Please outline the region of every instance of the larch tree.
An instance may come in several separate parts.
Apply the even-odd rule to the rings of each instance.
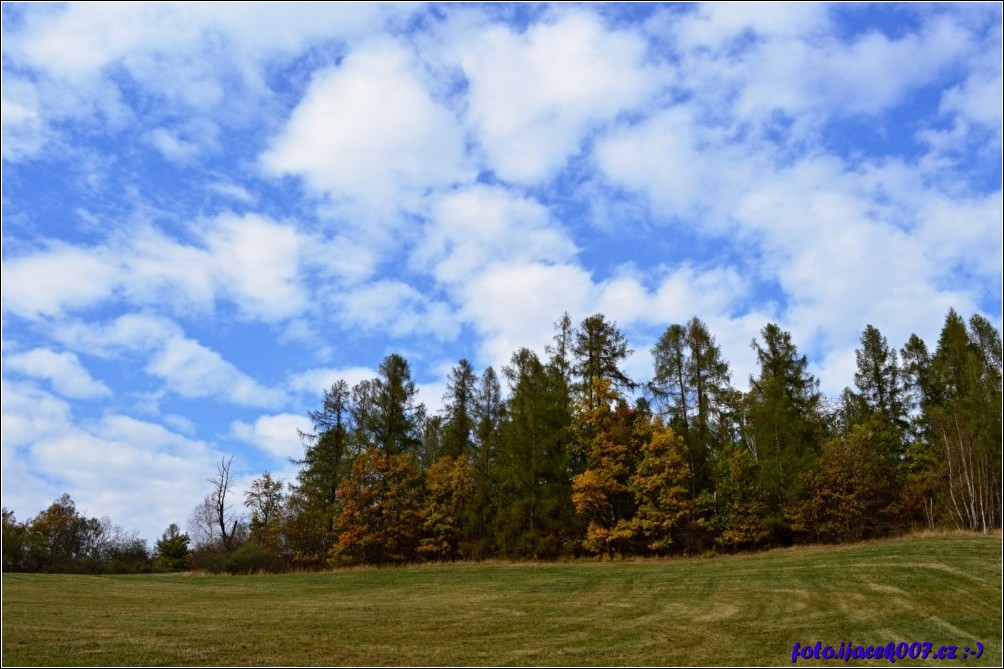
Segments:
[[[802,482],[801,474],[812,462],[825,436],[824,424],[820,414],[821,396],[816,378],[807,372],[807,357],[799,354],[788,333],[771,322],[761,330],[762,343],[756,340],[751,343],[759,366],[759,374],[750,377],[748,420],[747,429],[754,447],[760,483],[769,494],[772,508],[766,520],[778,539],[785,540],[788,527],[784,515],[786,506],[794,501]]]
[[[854,378],[860,396],[871,412],[882,414],[889,423],[901,431],[908,427],[908,416],[900,367],[896,350],[890,347],[886,339],[877,328],[869,324],[862,333],[860,339],[860,347],[855,351],[857,367]]]
[[[444,398],[445,423],[442,436],[441,455],[454,458],[467,457],[472,449],[475,430],[474,406],[477,392],[478,377],[468,360],[463,359],[451,370]]]
[[[578,390],[587,397],[587,402],[592,403],[594,399],[591,395],[593,378],[607,378],[616,389],[631,389],[636,385],[619,366],[632,351],[628,347],[626,338],[617,328],[615,323],[608,322],[602,314],[596,314],[583,320],[575,334],[572,350],[574,361],[572,371],[579,381]]]
[[[417,387],[411,377],[410,366],[406,359],[397,354],[391,354],[382,361],[379,368],[379,377],[356,385],[353,389],[353,414],[357,439],[360,447],[373,446],[390,455],[418,452],[422,444],[422,426],[425,416],[425,406],[416,403]]]

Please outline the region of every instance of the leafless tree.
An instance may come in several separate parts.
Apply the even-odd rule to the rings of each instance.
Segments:
[[[233,549],[239,518],[234,517],[228,497],[233,491],[234,483],[231,477],[231,467],[234,455],[223,457],[217,467],[217,474],[208,480],[212,485],[212,490],[210,494],[215,521],[219,528],[223,547],[227,552]]]

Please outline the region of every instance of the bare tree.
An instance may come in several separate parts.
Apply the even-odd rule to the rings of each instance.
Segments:
[[[223,457],[217,467],[217,474],[209,479],[213,487],[209,497],[212,501],[212,507],[215,521],[219,528],[223,547],[227,551],[232,550],[239,520],[232,512],[228,497],[232,493],[234,484],[230,472],[233,459],[233,454],[229,458]]]

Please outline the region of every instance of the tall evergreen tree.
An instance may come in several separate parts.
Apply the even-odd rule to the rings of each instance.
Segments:
[[[867,325],[860,338],[861,347],[856,350],[857,369],[854,378],[859,394],[871,412],[881,413],[891,425],[901,430],[907,429],[908,419],[903,386],[896,350],[890,347],[885,337],[873,325]]]
[[[441,450],[442,455],[455,458],[466,458],[471,450],[476,426],[474,405],[476,398],[478,378],[467,359],[462,359],[451,371],[444,397],[445,424],[443,431]]]
[[[355,421],[357,439],[361,447],[372,446],[389,455],[418,452],[422,444],[422,425],[425,413],[424,405],[416,404],[417,388],[411,377],[410,367],[406,359],[397,354],[390,354],[381,363],[378,378],[362,382],[353,388],[353,417]]]
[[[300,467],[297,479],[297,486],[310,505],[334,514],[337,500],[337,491],[342,479],[351,466],[352,446],[351,442],[352,422],[352,410],[348,385],[345,380],[338,380],[324,391],[321,409],[308,411],[308,415],[314,426],[314,433],[299,433],[305,447],[304,458],[291,461]]]
[[[720,348],[704,323],[695,316],[685,325],[674,324],[668,327],[653,350],[655,374],[650,386],[664,408],[663,413],[669,415],[669,426],[686,442],[692,499],[709,485],[709,459],[723,444],[723,435],[729,428],[721,424],[726,420],[730,373],[728,364],[722,357]]]
[[[512,390],[508,402],[499,459],[499,479],[500,505],[498,517],[498,537],[502,551],[511,555],[536,556],[554,556],[560,552],[573,514],[570,497],[570,482],[567,465],[567,455],[562,446],[562,437],[566,429],[566,421],[560,411],[554,379],[533,351],[521,348],[503,370]]]
[[[761,330],[762,342],[751,342],[760,368],[757,377],[750,376],[748,428],[754,446],[760,483],[769,494],[772,510],[765,522],[773,531],[776,539],[785,540],[788,526],[784,517],[785,506],[796,498],[801,482],[801,474],[812,462],[825,436],[820,413],[821,397],[816,379],[807,372],[807,360],[792,343],[790,334],[771,322]]]
[[[617,328],[615,323],[608,322],[602,314],[596,314],[583,320],[575,334],[572,350],[575,361],[572,370],[579,380],[578,390],[587,397],[591,406],[594,402],[592,395],[592,380],[596,378],[608,378],[614,387],[620,389],[634,388],[636,384],[621,370],[620,365],[627,356],[632,352],[628,347],[626,338]]]
[[[495,534],[496,519],[499,505],[499,456],[502,438],[502,427],[505,415],[505,407],[498,378],[493,368],[489,366],[482,374],[474,400],[473,415],[475,426],[473,456],[473,487],[470,504],[465,507],[467,513],[463,525],[462,551],[468,556],[478,559],[494,553],[496,549]]]
[[[967,331],[964,321],[954,310],[949,310],[931,366],[931,391],[926,414],[932,438],[939,444],[944,485],[943,502],[951,521],[958,527],[985,532],[1001,525],[1001,411],[999,334],[978,319],[971,331]]]

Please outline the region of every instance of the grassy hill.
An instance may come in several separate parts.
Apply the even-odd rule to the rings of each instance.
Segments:
[[[2,595],[3,665],[519,665],[790,665],[794,643],[884,645],[890,642],[931,642],[936,653],[942,645],[957,645],[958,660],[897,660],[896,665],[1000,665],[1002,660],[1002,536],[947,534],[832,547],[806,547],[708,559],[596,563],[426,565],[400,568],[346,570],[332,573],[218,577],[190,575],[93,576],[4,574]],[[960,658],[979,641],[985,647],[981,657]],[[890,665],[889,661],[852,659],[847,665]],[[797,664],[846,664],[839,660],[803,661]]]

